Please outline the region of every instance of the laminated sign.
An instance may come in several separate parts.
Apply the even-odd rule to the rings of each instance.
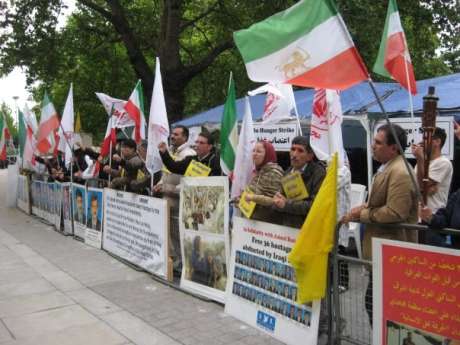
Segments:
[[[210,168],[204,164],[199,162],[195,160],[192,160],[188,166],[185,172],[184,176],[191,177],[204,177],[209,176],[210,171],[211,173],[211,168]]]
[[[309,195],[301,175],[299,172],[294,172],[282,178],[282,183],[283,189],[288,199],[301,200],[307,198]]]
[[[246,190],[241,194],[241,195],[239,203],[239,208],[245,217],[249,219],[252,215],[257,204],[253,201],[246,201],[246,196],[251,193]]]

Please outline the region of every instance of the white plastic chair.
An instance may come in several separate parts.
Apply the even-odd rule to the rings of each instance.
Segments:
[[[351,191],[350,204],[351,208],[358,206],[364,203],[367,195],[366,185],[356,184],[351,184]],[[354,238],[359,259],[363,258],[362,257],[362,247],[361,242],[360,223],[349,222],[348,236]]]

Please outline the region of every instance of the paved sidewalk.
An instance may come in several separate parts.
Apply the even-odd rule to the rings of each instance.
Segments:
[[[32,344],[81,345],[102,344],[106,345],[143,344],[174,345],[215,344],[249,345],[281,343],[225,314],[223,307],[215,303],[203,301],[156,281],[148,274],[134,270],[115,259],[103,251],[92,248],[58,233],[40,221],[17,210],[5,207],[7,175],[5,170],[0,170],[0,345]]]

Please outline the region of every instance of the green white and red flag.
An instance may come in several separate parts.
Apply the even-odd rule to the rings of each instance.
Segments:
[[[234,33],[234,40],[244,60],[249,78],[254,81],[261,82],[284,83],[308,87],[323,88],[342,90],[368,79],[368,72],[358,52],[346,27],[332,0],[302,0],[293,6],[245,29]]]
[[[51,149],[54,151],[56,143],[55,137],[55,133],[59,127],[59,120],[58,115],[53,104],[49,98],[46,92],[42,103],[41,114],[37,137],[37,148],[40,153],[44,154],[48,153]]]
[[[11,138],[10,132],[8,128],[5,115],[2,113],[0,113],[0,160],[6,160],[7,158],[7,145]]]
[[[238,127],[236,107],[236,98],[235,87],[232,75],[231,73],[228,90],[227,97],[225,104],[221,124],[221,129],[220,142],[221,146],[220,163],[222,171],[232,179],[233,177],[233,172],[235,163],[236,151],[238,143]]]
[[[398,8],[395,0],[390,0],[387,12],[387,16],[377,59],[373,68],[374,72],[395,80],[411,93],[415,95],[417,93],[415,76],[404,32],[401,23]]]
[[[146,138],[145,131],[146,123],[145,118],[143,94],[141,81],[139,80],[136,85],[128,101],[124,107],[125,109],[133,120],[135,124],[135,127],[133,133],[133,138],[138,145],[141,141],[141,140]]]

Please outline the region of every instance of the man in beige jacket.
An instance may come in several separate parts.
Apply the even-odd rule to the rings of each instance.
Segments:
[[[372,238],[376,237],[381,238],[405,241],[416,242],[417,236],[416,232],[399,228],[385,228],[374,223],[417,223],[417,216],[418,204],[416,190],[403,160],[402,153],[399,149],[388,125],[383,125],[377,130],[372,147],[373,158],[381,164],[375,175],[367,204],[353,208],[341,221],[346,222],[355,221],[353,222],[372,223],[365,226],[363,252],[364,259],[372,260]],[[372,274],[370,279],[366,296],[366,309],[369,315],[369,319],[372,325]],[[407,136],[404,130],[398,125],[393,125],[394,129],[403,149],[407,148]]]

